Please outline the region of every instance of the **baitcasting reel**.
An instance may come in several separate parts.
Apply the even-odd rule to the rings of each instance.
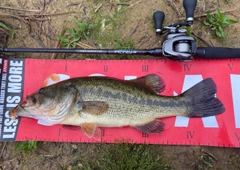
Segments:
[[[179,29],[180,27],[185,26],[190,26],[193,24],[194,16],[194,12],[197,2],[197,0],[184,0],[183,3],[184,8],[186,12],[186,21],[182,22],[174,23],[170,25],[163,28],[162,29],[162,24],[164,20],[165,16],[165,14],[161,11],[156,11],[153,16],[153,19],[155,23],[156,34],[159,35],[166,33],[165,39],[162,45],[162,54],[168,58],[172,60],[179,61],[184,61],[191,60],[193,55],[197,50],[197,46],[196,42],[194,38],[186,34],[186,29]]]

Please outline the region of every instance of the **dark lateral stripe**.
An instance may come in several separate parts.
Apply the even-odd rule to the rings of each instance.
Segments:
[[[143,97],[138,97],[137,95],[125,93],[124,92],[114,91],[110,89],[108,90],[101,87],[94,88],[84,87],[82,87],[80,92],[80,96],[84,96],[83,97],[87,95],[100,96],[99,98],[103,98],[109,100],[110,102],[113,98],[114,100],[118,99],[124,102],[142,105],[152,106],[171,107],[179,107],[186,106],[191,104],[191,101],[188,100],[183,98],[184,97],[165,97],[161,96],[157,97],[153,95],[146,95]]]

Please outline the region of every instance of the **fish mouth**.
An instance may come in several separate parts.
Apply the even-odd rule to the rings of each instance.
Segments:
[[[25,101],[20,103],[19,103],[14,109],[9,111],[9,116],[12,120],[16,120],[18,118],[18,114],[16,113],[20,110],[18,109],[23,110],[24,110],[24,108],[27,104],[27,102]]]
[[[17,110],[19,106],[18,104],[14,109],[9,111],[9,116],[12,120],[16,120],[18,118],[17,111]]]

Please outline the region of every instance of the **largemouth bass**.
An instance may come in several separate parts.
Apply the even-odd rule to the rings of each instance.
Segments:
[[[167,117],[180,115],[190,117],[203,117],[217,115],[223,113],[225,109],[221,101],[215,97],[216,90],[216,86],[211,78],[206,79],[197,84],[185,92],[178,96],[163,96],[158,94],[165,89],[165,82],[157,75],[152,74],[133,80],[126,81],[107,77],[86,77],[69,79],[40,89],[36,92],[26,97],[26,101],[21,103],[13,110],[9,112],[9,116],[14,120],[19,116],[34,118],[46,122],[51,125],[58,124],[81,126],[82,132],[87,136],[91,138],[99,139],[101,131],[98,127],[115,127],[130,126],[144,133],[159,133],[163,131],[164,127],[164,123],[157,118]]]

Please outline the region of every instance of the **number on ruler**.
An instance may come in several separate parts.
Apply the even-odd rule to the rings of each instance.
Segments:
[[[58,129],[58,137],[60,137],[61,133],[61,129]]]
[[[142,132],[142,137],[147,138],[149,137],[149,134],[143,133]]]
[[[240,141],[240,135],[237,133],[235,133],[235,135],[238,141]]]
[[[108,72],[108,65],[104,65],[104,72]]]
[[[191,64],[184,64],[184,71],[190,71],[192,66]]]
[[[194,138],[195,132],[196,131],[186,131],[186,138],[189,139],[190,139]]]
[[[105,129],[101,129],[101,137],[104,137],[105,135]]]
[[[148,72],[148,65],[142,65],[142,72]]]
[[[228,66],[230,70],[233,70],[234,64],[232,63],[228,63]]]

